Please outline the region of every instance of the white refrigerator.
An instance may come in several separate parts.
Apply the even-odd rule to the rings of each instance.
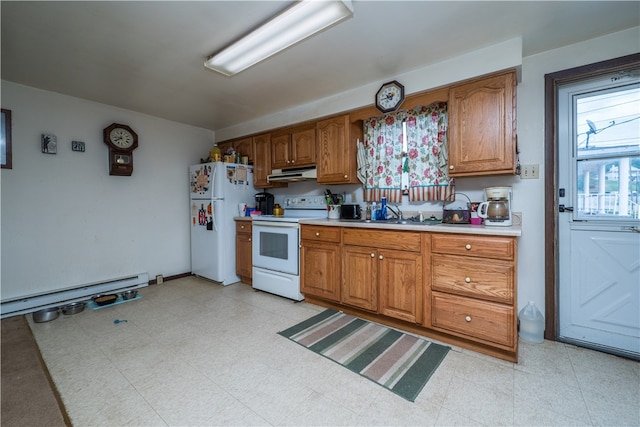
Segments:
[[[235,231],[234,217],[239,215],[238,205],[245,202],[249,207],[254,205],[253,171],[252,166],[230,163],[215,162],[192,165],[189,170],[190,177],[191,269],[192,274],[228,285],[241,280],[236,274]]]

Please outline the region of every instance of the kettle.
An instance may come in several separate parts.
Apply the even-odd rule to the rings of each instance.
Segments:
[[[273,207],[273,215],[276,216],[283,216],[284,214],[284,210],[279,204],[275,204]]]

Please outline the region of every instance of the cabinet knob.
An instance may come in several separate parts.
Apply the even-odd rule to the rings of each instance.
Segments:
[[[374,258],[376,256],[374,255],[376,254],[372,253],[370,254],[371,258]]]
[[[471,244],[466,244],[465,247],[466,250],[471,250]]]
[[[316,237],[319,237],[321,235],[319,234],[321,233],[317,232],[315,233]]]
[[[451,170],[455,169],[454,168],[454,165],[450,165],[449,168]]]
[[[465,318],[466,322],[471,322],[471,320],[472,320],[470,316],[466,316]]]
[[[379,255],[379,259],[382,260],[383,259],[383,255]]]
[[[246,227],[243,225],[241,225],[240,228],[243,229]]]
[[[465,280],[466,283],[470,283],[471,281],[470,277],[466,277]]]
[[[293,161],[292,159],[290,163],[293,164],[295,163],[295,158]]]
[[[248,240],[250,243],[252,240],[250,236]]]
[[[348,180],[348,175],[345,174],[344,177],[345,180]]]

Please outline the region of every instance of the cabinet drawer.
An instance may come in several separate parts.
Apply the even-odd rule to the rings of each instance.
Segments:
[[[479,301],[470,298],[454,296],[437,292],[432,292],[432,327],[463,336],[470,339],[484,341],[501,345],[512,348],[515,343],[515,317],[513,307],[491,302]]]
[[[360,228],[353,228],[345,227],[343,230],[343,243],[347,245],[365,246],[370,247],[418,252],[421,250],[420,242],[421,244],[420,233],[416,232],[408,232],[386,231],[375,230]]]
[[[432,259],[432,290],[447,292],[511,304],[513,303],[515,286],[515,270],[514,263],[510,261],[495,260],[447,255],[433,254]]]
[[[252,231],[252,225],[251,221],[236,221],[236,233],[251,233]]]
[[[327,227],[319,226],[301,225],[301,239],[304,240],[330,242],[340,243],[341,227]]]
[[[476,257],[483,257],[509,260],[514,259],[516,244],[515,238],[509,237],[468,235],[432,234],[432,252],[459,255],[464,255]]]

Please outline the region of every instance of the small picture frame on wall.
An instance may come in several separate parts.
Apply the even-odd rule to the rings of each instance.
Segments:
[[[11,141],[12,131],[11,127],[12,123],[11,114],[11,110],[5,109],[1,109],[0,128],[0,162],[1,168],[12,169],[12,148]]]
[[[41,139],[41,143],[42,153],[53,154],[57,154],[57,137],[52,134],[42,134]]]

